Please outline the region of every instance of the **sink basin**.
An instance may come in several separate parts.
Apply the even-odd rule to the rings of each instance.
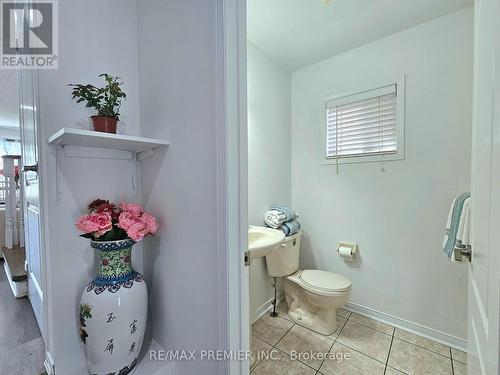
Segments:
[[[285,237],[283,232],[279,230],[274,229],[265,227],[253,226],[249,226],[248,235],[248,242],[249,246],[250,260],[268,255],[273,249],[277,245],[283,242]]]

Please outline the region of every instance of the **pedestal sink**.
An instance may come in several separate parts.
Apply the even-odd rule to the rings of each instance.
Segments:
[[[284,238],[285,238],[284,233],[280,230],[265,227],[253,226],[249,226],[248,233],[249,258],[250,260],[268,255],[273,249],[277,245],[283,242]]]

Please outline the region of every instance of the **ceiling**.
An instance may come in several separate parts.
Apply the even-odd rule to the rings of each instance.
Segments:
[[[0,127],[19,127],[19,112],[17,80],[17,72],[13,70],[0,69]]]
[[[473,4],[473,0],[333,0],[325,2],[325,0],[247,0],[248,14],[248,39],[283,67],[293,70],[303,67],[427,21]]]

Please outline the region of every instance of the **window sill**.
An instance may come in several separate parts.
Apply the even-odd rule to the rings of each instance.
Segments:
[[[356,156],[339,158],[337,163],[337,158],[321,158],[320,164],[325,166],[329,165],[346,164],[370,163],[379,162],[399,161],[405,159],[404,154],[400,153],[388,154],[378,155]]]

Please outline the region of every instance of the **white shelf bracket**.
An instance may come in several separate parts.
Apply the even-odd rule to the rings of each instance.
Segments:
[[[137,153],[137,160],[141,161],[151,157],[155,154],[154,153],[153,149],[150,149],[140,152]]]
[[[135,193],[137,193],[136,189],[137,173],[137,153],[133,153],[131,160],[130,158],[131,171],[131,175],[132,191]]]
[[[64,146],[62,145],[57,145],[56,148],[55,162],[56,162],[55,168],[55,172],[56,176],[55,175],[56,184],[55,182],[56,192],[56,201],[59,202],[60,200],[61,193],[60,188],[60,172],[59,167],[60,169],[61,162],[60,158],[64,151]]]

